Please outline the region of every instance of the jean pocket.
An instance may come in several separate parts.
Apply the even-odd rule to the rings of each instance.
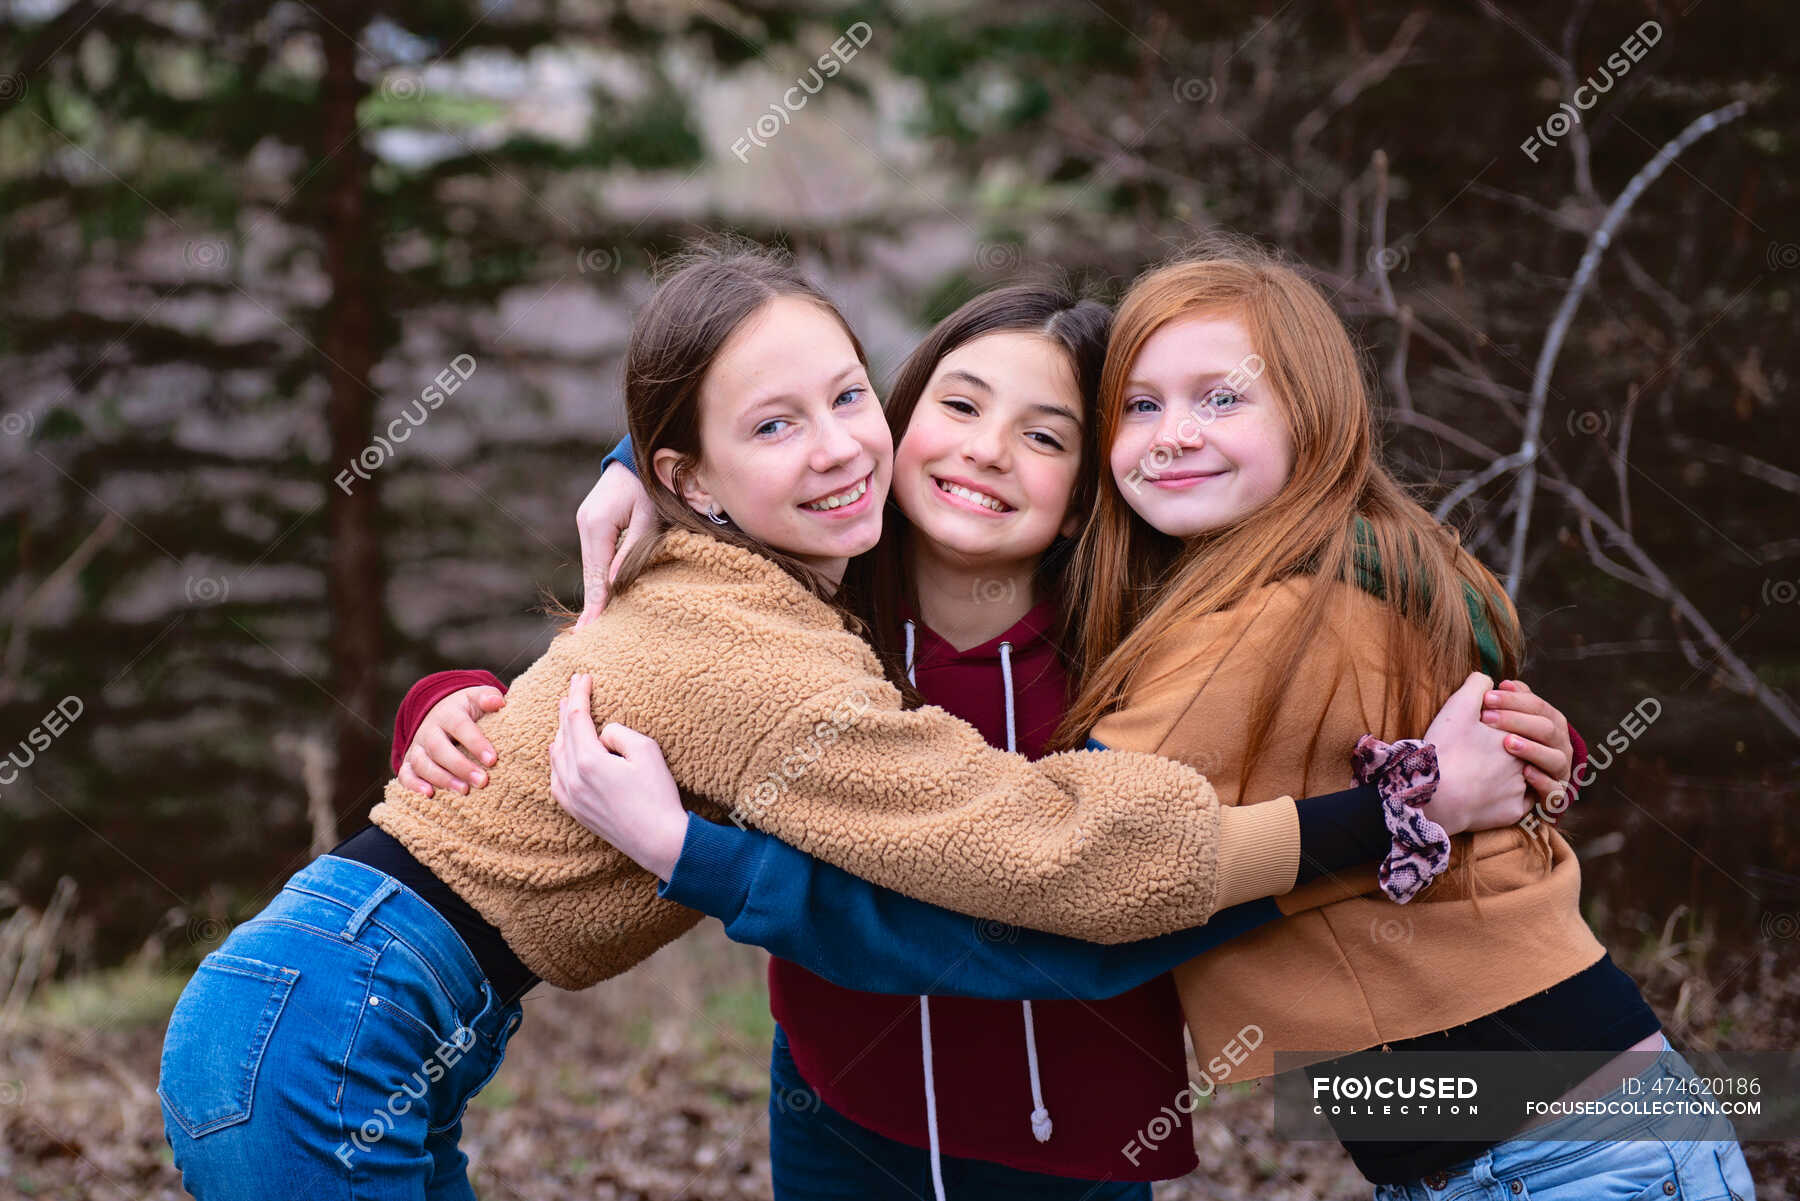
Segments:
[[[369,997],[370,1007],[384,1018],[395,1022],[423,1045],[441,1048],[448,1046],[467,1051],[472,1034],[458,1017],[450,1035],[442,1034],[434,1024],[419,1016],[395,999],[392,988],[379,992],[372,988]]]
[[[216,951],[203,960],[172,1013],[163,1050],[158,1094],[187,1135],[197,1138],[249,1119],[257,1076],[277,1022],[300,975],[298,970]]]

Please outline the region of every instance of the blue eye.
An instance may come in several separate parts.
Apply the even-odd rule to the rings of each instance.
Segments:
[[[846,389],[836,397],[836,403],[852,404],[861,399],[868,392],[865,387],[858,385]]]
[[[1137,397],[1126,401],[1125,408],[1125,413],[1147,413],[1160,411],[1161,405],[1156,401],[1146,397]]]
[[[754,431],[754,436],[761,437],[778,432],[778,427],[785,427],[789,422],[785,419],[771,419],[758,425]]]
[[[1204,402],[1215,409],[1221,410],[1233,407],[1244,400],[1241,394],[1227,389],[1221,389],[1209,395]]]

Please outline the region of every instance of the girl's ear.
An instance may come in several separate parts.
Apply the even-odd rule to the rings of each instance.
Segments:
[[[671,491],[676,493],[698,513],[705,515],[713,506],[711,493],[706,489],[687,457],[669,448],[662,448],[653,453],[652,466],[658,479]]]
[[[1071,506],[1070,510],[1059,528],[1059,534],[1064,538],[1072,540],[1078,536],[1083,526],[1083,517]]]

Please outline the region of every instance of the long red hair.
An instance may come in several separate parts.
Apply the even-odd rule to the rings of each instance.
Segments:
[[[1294,452],[1293,471],[1275,498],[1229,527],[1184,539],[1165,536],[1136,515],[1117,487],[1101,487],[1095,511],[1075,550],[1073,606],[1084,622],[1079,641],[1081,692],[1058,734],[1056,746],[1078,747],[1101,718],[1123,704],[1146,653],[1192,616],[1228,610],[1263,586],[1301,575],[1356,583],[1385,600],[1390,614],[1389,655],[1408,669],[1390,674],[1385,713],[1420,734],[1443,701],[1480,662],[1476,642],[1477,613],[1496,636],[1503,675],[1515,675],[1522,647],[1515,612],[1497,580],[1395,480],[1378,459],[1370,393],[1362,363],[1344,327],[1317,286],[1254,242],[1215,237],[1181,258],[1136,280],[1118,307],[1100,383],[1098,427],[1100,446],[1110,446],[1119,430],[1130,369],[1145,342],[1169,321],[1203,315],[1226,315],[1241,320],[1262,363],[1262,377],[1286,421]],[[1334,589],[1316,588],[1276,642],[1250,720],[1250,744],[1242,749],[1245,787],[1303,656],[1321,653],[1309,633],[1328,620]]]

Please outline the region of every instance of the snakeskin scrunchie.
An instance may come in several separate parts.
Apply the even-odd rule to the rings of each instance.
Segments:
[[[1437,752],[1433,745],[1414,738],[1388,743],[1366,733],[1353,750],[1353,770],[1358,783],[1374,784],[1382,800],[1384,818],[1394,842],[1379,871],[1380,888],[1396,903],[1407,903],[1450,865],[1450,835],[1419,807],[1431,799],[1439,780]]]

